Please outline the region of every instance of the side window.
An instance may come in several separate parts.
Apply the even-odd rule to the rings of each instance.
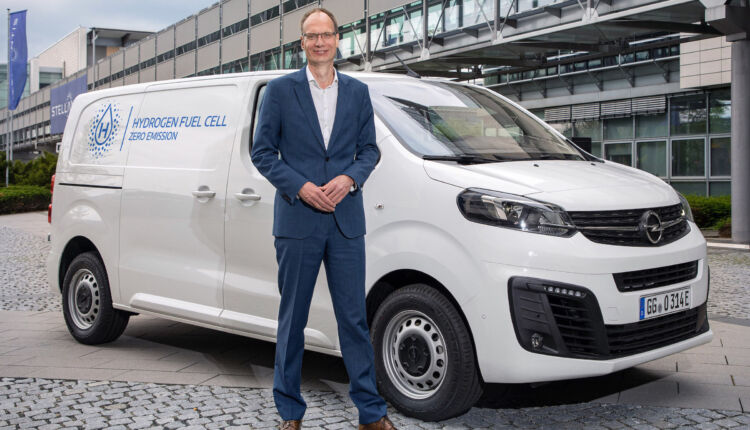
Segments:
[[[70,160],[71,164],[82,165],[109,166],[125,166],[128,152],[133,141],[129,138],[132,133],[131,118],[138,117],[138,110],[143,97],[140,93],[115,96],[98,100],[83,109],[78,120],[71,145]]]
[[[257,94],[254,101],[254,105],[252,119],[251,135],[250,144],[250,149],[252,149],[252,145],[254,140],[255,128],[257,123],[258,117],[265,93],[266,88],[266,84],[264,83],[257,90]]]

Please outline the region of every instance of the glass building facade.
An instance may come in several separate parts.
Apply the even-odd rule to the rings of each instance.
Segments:
[[[583,137],[592,139],[592,154],[605,159],[641,169],[660,177],[684,194],[715,195],[730,195],[730,182],[731,104],[729,87],[713,90],[669,95],[666,99],[663,109],[647,110],[635,113],[603,115],[593,118],[565,121],[547,121],[555,128],[568,137]],[[531,111],[544,119],[550,108]],[[614,102],[635,103],[635,99]],[[577,106],[569,106],[573,111]]]
[[[8,107],[8,78],[7,63],[5,64],[0,64],[0,109]],[[30,93],[30,81],[31,80],[27,79],[22,96],[22,97],[27,97]],[[29,67],[27,64],[27,76],[29,73]]]

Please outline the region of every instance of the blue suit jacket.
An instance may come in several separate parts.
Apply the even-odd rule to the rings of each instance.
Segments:
[[[361,187],[374,167],[379,157],[379,151],[376,145],[373,111],[367,86],[363,83],[344,74],[338,73],[338,94],[335,118],[327,151],[325,146],[304,67],[297,72],[272,80],[267,86],[260,111],[251,154],[252,163],[277,189],[274,205],[273,236],[301,239],[310,235],[326,215],[296,197],[302,186],[309,181],[320,186],[341,174],[347,175],[355,181],[356,189],[348,194],[336,207],[334,213],[335,219],[342,233],[349,238],[365,235],[365,221]]]

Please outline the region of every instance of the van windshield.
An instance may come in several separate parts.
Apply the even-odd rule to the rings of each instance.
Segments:
[[[566,140],[549,130],[537,120],[490,92],[479,88],[446,82],[398,79],[390,80],[373,79],[368,81],[373,107],[404,145],[426,159],[453,160],[470,164],[475,163],[522,160],[587,160],[587,156]]]

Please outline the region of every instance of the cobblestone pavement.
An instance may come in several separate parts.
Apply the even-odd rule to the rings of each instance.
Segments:
[[[60,310],[60,298],[49,292],[46,280],[46,270],[44,266],[49,250],[49,243],[40,237],[17,229],[0,226],[0,310]],[[709,263],[711,270],[711,288],[708,310],[710,317],[724,317],[750,320],[750,252],[724,249],[709,248]]]
[[[49,292],[46,280],[46,271],[44,266],[50,245],[43,238],[17,229],[0,226],[0,310],[60,310],[59,297]],[[750,257],[750,253],[743,251],[709,248],[709,263],[711,270],[711,287],[708,311],[710,316],[716,316],[750,320]]]
[[[725,249],[709,248],[709,263],[711,278],[708,312],[711,317],[717,316],[750,320],[750,252]]]
[[[267,389],[244,389],[183,385],[167,385],[115,382],[102,382],[1,378],[0,383],[0,429],[33,428],[43,429],[74,428],[98,429],[187,428],[274,428],[278,423],[271,391]],[[480,428],[503,429],[695,429],[746,428],[750,426],[750,415],[741,412],[584,403],[580,404],[512,409],[474,409],[463,416],[439,423],[426,423],[391,412],[392,421],[401,429],[476,429]],[[308,407],[304,422],[306,428],[339,429],[356,427],[356,409],[347,399],[330,392],[306,392]]]
[[[99,381],[4,378],[0,374],[0,429],[32,428],[49,429],[59,428],[116,429],[161,428],[274,428],[278,422],[270,389],[185,385],[171,385]],[[493,398],[491,392],[474,408],[462,416],[439,423],[428,423],[406,417],[389,408],[390,417],[401,429],[526,428],[575,429],[750,428],[750,414],[736,411],[642,406],[591,401],[595,397],[553,392],[553,398],[506,403]],[[60,311],[59,297],[48,291],[44,263],[50,246],[42,238],[16,229],[0,226],[0,310]],[[713,272],[709,315],[750,320],[750,252],[709,249],[709,263]],[[306,428],[355,428],[357,412],[347,397],[336,392],[307,390],[304,394],[309,406],[305,419]]]
[[[41,311],[61,309],[60,299],[49,291],[45,265],[47,256],[49,252],[49,244],[41,237],[17,229],[0,226],[0,309],[7,310],[36,310]]]

